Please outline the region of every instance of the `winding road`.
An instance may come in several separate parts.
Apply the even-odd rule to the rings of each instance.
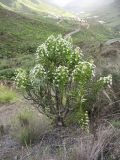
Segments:
[[[65,35],[65,39],[66,39],[71,36],[79,32],[80,30],[80,28],[76,29],[73,31]]]
[[[110,44],[118,41],[119,42],[120,42],[120,38],[116,38],[108,40],[105,44],[110,45]]]

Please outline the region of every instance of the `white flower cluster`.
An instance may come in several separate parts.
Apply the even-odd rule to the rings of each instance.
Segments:
[[[75,50],[75,54],[77,54],[80,58],[84,55],[83,54],[82,50],[78,47],[76,47]]]
[[[65,40],[65,38],[64,40],[60,34],[56,39],[54,36],[49,37],[47,41],[44,43],[48,46],[48,50],[51,51],[55,51],[56,54],[64,53],[68,54],[66,53],[69,52],[72,47],[71,43],[70,42]]]
[[[48,55],[47,47],[46,44],[43,44],[37,48],[36,55],[36,60],[37,62],[40,58],[45,56]]]
[[[30,72],[29,76],[30,78],[30,80],[32,84],[41,78],[45,78],[47,73],[46,73],[44,68],[41,64],[37,64]]]
[[[69,78],[68,74],[69,76],[69,73],[68,68],[64,66],[58,66],[60,67],[56,68],[56,70],[54,74],[54,78],[53,82],[58,88],[59,85],[63,85],[64,86],[67,82]]]
[[[76,48],[76,51],[71,53],[70,56],[70,64],[78,64],[78,61],[79,63],[82,59],[82,55],[83,57],[81,50],[78,48]]]
[[[112,75],[111,74],[106,77],[100,77],[99,81],[103,82],[103,83],[108,85],[112,85]]]
[[[62,47],[70,48],[71,49],[72,48],[71,39],[70,38],[66,40],[67,39],[62,38],[62,36],[60,34],[56,39],[57,42],[58,40],[58,44],[64,46]],[[63,44],[64,44],[65,45],[63,45]]]
[[[26,71],[20,68],[21,69],[17,69],[16,72],[16,76],[15,81],[17,86],[23,88],[25,88],[25,85],[27,80]]]
[[[70,41],[69,39],[69,41],[65,39],[60,35],[58,37],[54,37],[53,35],[51,36],[47,39],[45,43],[38,47],[36,53],[36,61],[37,61],[44,65],[46,63],[51,61],[55,63],[57,58],[57,60],[61,65],[65,65],[67,63],[71,65],[73,64],[74,67],[75,64],[79,64],[77,63],[82,60],[82,57],[83,55],[81,50],[78,46],[74,51],[73,46]]]
[[[76,79],[83,78],[88,77],[86,78],[94,76],[94,71],[95,65],[94,67],[93,63],[87,62],[81,62],[81,61],[75,66],[75,70],[74,68],[72,75],[73,76],[73,80]]]
[[[81,121],[80,119],[81,126],[82,128],[89,132],[89,120],[88,111],[86,111],[82,116]]]
[[[46,43],[49,42],[47,43],[55,41],[57,39],[53,36],[55,35],[51,35],[51,37],[50,35],[46,41]]]

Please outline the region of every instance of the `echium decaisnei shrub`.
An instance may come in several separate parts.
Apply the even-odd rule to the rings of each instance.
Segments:
[[[44,44],[40,45],[37,49],[35,57],[35,65],[29,73],[21,69],[17,70],[16,81],[17,85],[23,88],[25,92],[28,99],[32,100],[39,111],[40,112],[46,115],[50,118],[54,120],[54,121],[57,126],[64,125],[65,119],[68,115],[68,114],[77,110],[80,114],[79,121],[82,126],[88,126],[89,120],[87,109],[84,104],[85,104],[90,88],[92,88],[92,83],[96,84],[96,93],[100,91],[104,87],[109,84],[110,84],[111,76],[107,77],[99,78],[101,79],[96,80],[95,75],[95,66],[92,60],[89,61],[85,60],[81,50],[78,48],[74,48],[70,38],[66,40],[59,35],[58,37],[51,36],[46,40]]]

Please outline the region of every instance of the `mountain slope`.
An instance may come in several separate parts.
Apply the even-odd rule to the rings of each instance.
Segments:
[[[98,10],[94,13],[98,15],[99,15],[101,19],[105,21],[106,24],[113,28],[116,33],[117,31],[117,35],[120,31],[120,2],[119,0],[115,0],[113,3],[103,8],[101,12],[101,10]]]
[[[72,14],[70,14],[70,13],[63,10],[57,7],[50,4],[43,0],[0,0],[0,4],[4,7],[6,7],[6,8],[14,11],[27,13],[34,14],[36,13],[37,15],[43,13],[50,14],[54,16],[72,16]]]
[[[22,66],[23,67],[29,69],[34,62],[33,61],[33,55],[35,52],[37,47],[47,39],[47,37],[53,34],[56,35],[60,34],[65,35],[79,28],[79,32],[73,35],[72,36],[74,43],[75,44],[79,45],[81,47],[85,45],[87,45],[86,49],[87,47],[88,49],[88,44],[93,44],[102,42],[114,37],[113,33],[107,28],[102,25],[91,24],[89,29],[81,28],[79,22],[74,20],[60,19],[57,20],[52,18],[48,18],[47,16],[42,16],[42,15],[36,20],[32,18],[32,19],[26,16],[21,15],[21,12],[17,13],[10,10],[6,9],[1,6],[0,9],[0,63],[0,79],[5,77],[6,78],[10,79],[13,75],[15,68]],[[6,1],[7,7],[11,8],[11,4],[10,2],[8,6],[8,0],[4,0]],[[11,0],[11,2],[18,2],[15,0]],[[30,15],[30,12],[27,13]],[[22,2],[24,1],[22,0],[20,1]],[[28,10],[29,12],[29,7]]]
[[[76,0],[72,0],[71,2],[70,0],[70,4],[69,2],[65,7],[66,10],[79,13],[82,11],[86,11],[84,12],[88,11],[92,11],[97,9],[101,7],[103,7],[109,3],[113,2],[113,0],[104,1],[104,0],[97,1],[93,1],[93,0],[92,1],[80,0],[81,1]]]
[[[53,35],[63,34],[63,35],[70,31],[70,29],[65,28],[62,26],[58,25],[55,19],[45,18],[41,16],[38,20],[31,19],[27,17],[3,8],[3,7],[0,6],[0,79],[6,77],[9,79],[13,75],[15,68],[22,66],[23,67],[28,68],[34,63],[33,60],[33,55],[35,52],[37,47],[45,41],[50,35],[55,34]]]
[[[4,52],[6,51],[8,47],[10,52],[11,51],[19,53],[19,49],[17,49],[21,47],[20,53],[23,53],[27,51],[22,51],[25,49],[22,49],[23,48],[32,47],[33,45],[31,44],[35,44],[35,48],[36,48],[38,44],[43,42],[49,35],[54,34],[64,34],[67,32],[69,32],[69,29],[65,28],[62,26],[58,25],[56,21],[54,19],[46,18],[45,16],[45,18],[41,16],[39,19],[39,21],[32,19],[29,18],[8,10],[1,7],[0,8],[0,36],[0,49],[3,51],[0,53],[4,55],[8,53]]]

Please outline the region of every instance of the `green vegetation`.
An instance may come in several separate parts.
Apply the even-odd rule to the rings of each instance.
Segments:
[[[50,36],[45,42],[45,43],[38,47],[35,58],[35,66],[31,69],[29,73],[22,69],[18,69],[16,77],[16,82],[17,86],[23,88],[29,99],[33,101],[37,105],[36,107],[40,113],[44,114],[53,120],[57,126],[64,126],[65,120],[68,114],[75,112],[76,113],[73,119],[73,121],[77,115],[78,120],[82,127],[88,129],[89,120],[88,109],[86,104],[89,103],[89,99],[91,99],[91,96],[96,97],[97,93],[106,86],[110,84],[111,86],[112,81],[111,76],[106,77],[102,77],[95,81],[95,66],[92,61],[87,61],[82,54],[82,51],[78,48],[74,49],[70,39],[67,40],[59,36],[55,38],[54,36]]]
[[[39,19],[39,21],[28,18],[7,10],[1,8],[0,11],[0,24],[3,24],[1,25],[0,26],[0,41],[1,57],[4,56],[10,57],[14,57],[19,54],[33,54],[35,51],[37,45],[43,42],[46,38],[52,34],[59,34],[57,33],[65,34],[66,30],[67,32],[68,30],[56,24],[54,19],[44,18],[43,17]]]
[[[112,120],[112,122],[111,122],[114,127],[119,128],[120,128],[120,120]]]
[[[78,22],[74,21],[76,20],[68,19],[58,20],[51,17],[52,18],[45,16],[47,15],[42,14],[39,16],[40,17],[28,14],[27,16],[16,13],[3,8],[4,7],[0,7],[0,25],[0,38],[0,79],[10,79],[14,77],[14,73],[15,69],[20,67],[27,68],[28,70],[34,65],[33,56],[33,55],[36,51],[37,46],[41,44],[45,41],[45,39],[51,35],[55,35],[55,36],[59,34],[65,35],[76,29],[80,27]],[[96,43],[105,41],[110,38],[114,37],[114,33],[105,26],[101,25],[91,24],[90,28],[86,29],[82,28],[79,33],[73,35],[73,42],[79,46],[81,46],[85,44]]]
[[[113,70],[119,71],[119,65],[117,65],[119,60],[119,42],[110,45],[104,42],[108,40],[119,36],[120,24],[118,11],[114,6],[104,8],[104,10],[96,13],[100,18],[92,18],[91,15],[85,13],[83,16],[89,17],[88,22],[89,29],[73,18],[70,18],[72,15],[56,7],[49,4],[47,0],[1,0],[0,5],[0,85],[0,149],[2,156],[0,153],[0,159],[7,159],[11,160],[16,159],[37,159],[82,160],[105,160],[120,159],[120,127],[119,100],[120,94],[119,90],[120,78],[117,72],[111,75],[109,75],[109,71]],[[18,102],[18,95],[13,82],[15,78],[17,86],[21,88],[19,95],[23,91],[26,101],[22,98]],[[104,26],[98,23],[98,19],[105,20]],[[108,66],[109,70],[104,66],[106,63]],[[72,35],[73,40],[69,37],[67,35]],[[102,74],[109,76],[105,77],[101,77]],[[94,65],[93,56],[97,67]],[[81,46],[81,49],[75,46]],[[66,18],[58,16],[66,16]],[[115,2],[119,4],[118,0]]]
[[[48,15],[49,14],[50,14],[54,16],[64,16],[68,17],[72,16],[72,14],[61,9],[55,6],[51,5],[48,2],[47,4],[44,0],[34,1],[36,0],[32,1],[34,0],[8,0],[10,1],[6,0],[1,0],[0,4],[4,7],[10,10],[14,10],[13,11],[24,13],[23,12],[27,14],[32,15],[40,16],[42,12],[43,13]]]
[[[112,5],[110,6],[109,6],[105,8],[103,8],[102,12],[98,12],[98,13],[108,25],[112,27],[116,26],[120,24],[119,13],[119,7],[118,9],[119,6]]]
[[[2,80],[6,79],[7,80],[13,80],[15,76],[15,73],[16,67],[21,67],[22,65],[22,67],[27,69],[29,70],[34,63],[33,55],[32,54],[30,55],[20,55],[19,57],[19,55],[14,58],[4,58],[0,60],[0,79]]]
[[[36,47],[43,42],[46,38],[52,34],[56,35],[60,33],[64,34],[71,31],[71,28],[64,28],[63,26],[59,26],[54,19],[46,18],[42,16],[39,20],[34,20],[29,18],[15,13],[2,8],[0,8],[0,25],[1,23],[0,27],[0,79],[9,79],[14,76],[14,72],[17,67],[21,66],[24,68],[28,68],[28,69],[32,66],[34,62],[32,57],[36,50]]]
[[[93,44],[100,42],[98,43],[103,42],[104,42],[108,40],[109,39],[115,38],[114,37],[115,35],[112,30],[107,27],[103,25],[97,24],[91,24],[89,29],[82,28],[84,29],[80,30],[80,32],[74,35],[73,38],[74,43],[78,45],[83,44],[88,44],[88,43],[90,44],[95,43]]]
[[[110,27],[114,29],[114,33],[115,32],[117,37],[118,37],[120,36],[119,31],[120,33],[120,13],[119,15],[120,11],[119,12],[120,8],[120,5],[119,0],[117,0],[119,1],[115,0],[113,3],[107,6],[102,8],[102,12],[101,10],[96,11],[94,14],[99,15],[102,20],[105,21],[105,25]]]
[[[1,85],[0,86],[0,104],[7,103],[15,102],[18,98],[16,92],[11,90],[11,89],[5,86]]]

